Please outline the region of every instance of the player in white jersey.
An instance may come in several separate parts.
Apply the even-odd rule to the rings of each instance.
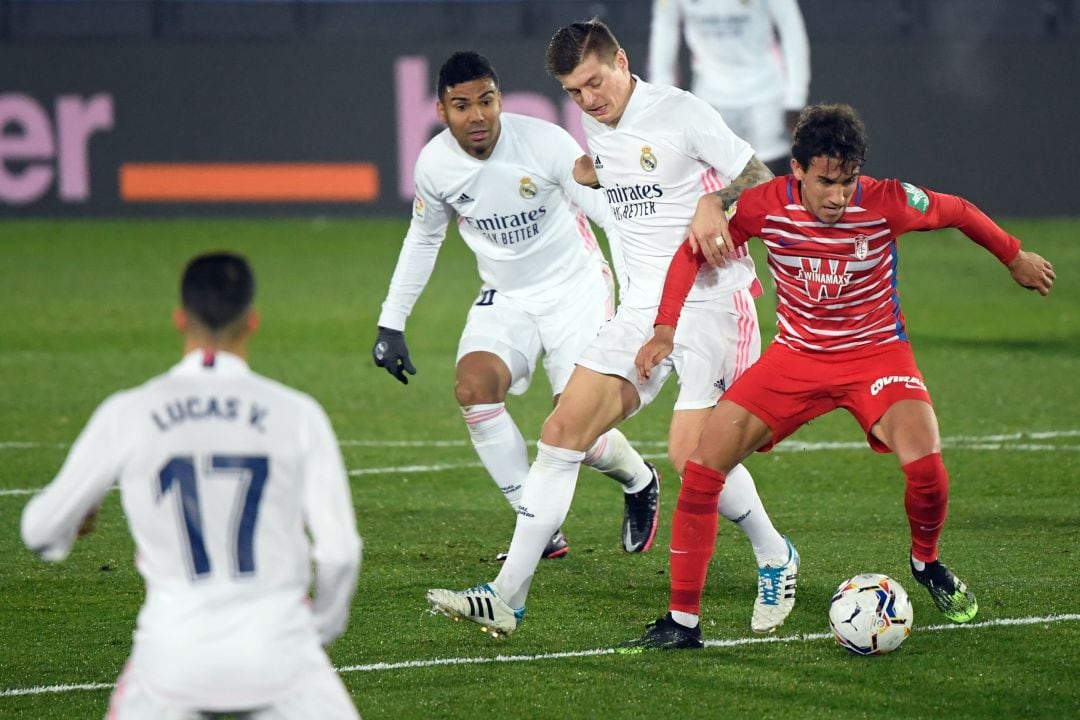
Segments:
[[[415,373],[403,336],[406,321],[431,274],[450,219],[456,214],[460,235],[475,254],[482,283],[458,345],[455,392],[473,444],[483,464],[515,512],[529,471],[528,452],[522,434],[505,408],[506,395],[526,392],[541,352],[556,403],[579,356],[614,312],[614,284],[585,213],[605,227],[615,254],[619,249],[603,194],[574,182],[571,168],[582,149],[564,129],[539,119],[502,112],[497,73],[486,58],[472,51],[452,54],[439,71],[436,110],[447,127],[424,147],[415,166],[416,195],[411,223],[378,321],[379,329],[373,352],[375,363],[407,385],[406,372]],[[584,462],[619,482],[624,492],[623,545],[627,552],[646,552],[655,533],[659,487],[659,473],[636,452],[618,429],[613,429],[594,440]],[[561,557],[568,551],[568,542],[558,525],[549,533],[543,557]]]
[[[184,272],[175,320],[184,336],[185,356],[174,368],[138,387],[116,393],[101,403],[72,447],[57,477],[23,509],[21,529],[24,544],[43,559],[60,562],[68,555],[77,536],[89,531],[102,498],[116,483],[137,551],[135,563],[146,584],[146,599],[137,619],[132,653],[111,697],[108,719],[197,720],[226,713],[250,720],[358,718],[358,713],[323,649],[344,631],[360,565],[361,546],[342,457],[327,415],[313,398],[252,372],[246,362],[247,340],[259,320],[253,309],[254,279],[246,259],[228,252],[193,258]],[[314,561],[314,599],[309,598]]]
[[[721,392],[759,356],[760,336],[753,304],[754,267],[746,254],[700,276],[686,311],[694,317],[678,340],[676,354],[644,384],[637,383],[634,361],[639,345],[650,336],[667,266],[688,233],[716,253],[716,238],[727,232],[723,209],[742,189],[768,180],[772,174],[708,104],[683,91],[646,83],[630,73],[626,55],[606,26],[594,20],[559,29],[548,48],[547,68],[585,113],[583,123],[592,153],[577,162],[574,175],[582,182],[602,186],[618,228],[626,275],[619,310],[578,362],[560,402],[543,427],[537,457],[529,473],[508,558],[496,581],[466,591],[430,590],[427,598],[437,611],[477,622],[498,635],[516,630],[546,535],[565,518],[574,492],[579,465],[593,439],[652,401],[673,371],[679,376],[680,389],[669,431],[669,457],[679,474]],[[741,526],[750,539],[759,565],[759,593],[751,621],[752,629],[767,633],[781,624],[793,606],[799,558],[790,542],[773,527],[748,472],[740,466],[736,488],[720,497],[720,513]]]
[[[683,32],[692,57],[692,91],[719,111],[735,134],[747,140],[758,155],[776,175],[787,174],[790,133],[807,99],[809,84],[809,45],[803,18],[796,0],[653,0],[650,34],[648,77],[652,83],[676,85],[679,48]],[[779,36],[779,49],[774,39]]]

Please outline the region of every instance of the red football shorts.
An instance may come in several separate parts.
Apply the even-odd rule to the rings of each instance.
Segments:
[[[802,425],[837,408],[843,408],[852,414],[866,433],[869,444],[875,451],[884,453],[891,451],[870,434],[870,429],[890,406],[901,400],[914,399],[932,403],[908,342],[837,352],[814,352],[795,350],[774,341],[756,362],[724,393],[723,398],[748,410],[767,424],[772,429],[772,440],[759,450],[765,452],[793,433]]]

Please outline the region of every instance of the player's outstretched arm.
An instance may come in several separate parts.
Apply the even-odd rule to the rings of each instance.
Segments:
[[[411,362],[403,331],[379,326],[377,338],[372,349],[372,355],[376,366],[385,368],[388,372],[402,383],[408,385],[408,379],[404,372],[415,375],[417,371]]]
[[[638,382],[642,383],[650,377],[652,369],[671,353],[673,349],[673,339],[675,332],[675,326],[661,324],[654,327],[654,335],[639,350],[635,359]]]
[[[1052,264],[1038,254],[1021,250],[1017,255],[1007,266],[1013,279],[1021,286],[1038,292],[1044,296],[1048,295],[1056,277]]]
[[[773,178],[773,174],[755,154],[741,172],[730,184],[716,193],[708,194],[699,199],[690,227],[689,237],[692,249],[696,252],[700,251],[710,265],[717,266],[726,261],[736,248],[729,232],[726,212],[734,203],[743,190],[767,182]]]
[[[894,204],[902,209],[901,222],[908,220],[910,229],[929,230],[954,226],[972,240],[986,249],[1008,268],[1015,282],[1044,296],[1048,294],[1056,277],[1052,265],[1038,254],[1024,251],[1018,239],[1010,235],[971,202],[961,197],[937,192],[896,181],[889,181]],[[918,202],[911,202],[914,197]]]

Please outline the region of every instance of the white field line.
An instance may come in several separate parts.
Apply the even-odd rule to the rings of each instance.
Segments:
[[[951,436],[942,439],[943,448],[957,450],[1025,452],[1080,452],[1080,444],[1065,444],[1014,442],[1018,440],[1047,440],[1080,437],[1080,430],[1062,430],[975,436]],[[349,476],[395,475],[481,468],[482,464],[476,460],[463,462],[355,468],[348,470]],[[462,440],[377,441],[369,440],[345,440],[338,443],[343,447],[390,448],[430,448],[467,447],[470,442]],[[788,440],[776,447],[772,452],[810,452],[832,450],[861,450],[867,447],[864,441],[853,442],[844,441],[803,442]],[[64,448],[68,445],[58,443],[0,442],[0,450],[47,448]],[[40,488],[0,489],[0,496],[23,496],[35,494]],[[636,447],[666,448],[666,441],[634,441]],[[641,455],[647,459],[664,458],[665,452],[645,453]]]
[[[390,671],[444,666],[489,664],[511,662],[528,662],[611,655],[618,655],[619,651],[613,647],[597,649],[528,655],[498,655],[491,657],[460,657],[340,666],[336,668],[338,673]],[[962,625],[936,625],[914,629],[914,633],[983,629],[995,627],[1058,623],[1080,620],[1080,613],[1069,613],[1017,618],[1003,618]],[[833,638],[829,632],[785,636],[747,637],[722,640],[705,640],[705,648],[727,648],[763,644],[816,642]],[[74,683],[0,690],[0,698],[80,691],[90,691],[112,689],[113,683]]]
[[[1022,432],[976,436],[948,436],[942,438],[943,446],[956,448],[974,444],[979,449],[986,447],[992,449],[1073,450],[1078,448],[1073,446],[1021,443],[1014,442],[1021,440],[1047,440],[1080,437],[1080,429]],[[469,440],[375,440],[348,439],[339,441],[340,447],[379,448],[437,448],[466,447],[470,445]],[[775,448],[774,452],[808,451],[838,449],[861,449],[867,446],[865,441],[801,442],[788,439]],[[47,448],[64,449],[69,447],[70,443],[22,441],[2,441],[0,445],[0,450],[18,450]],[[636,447],[667,448],[667,440],[635,440],[632,444]],[[529,441],[529,445],[535,445],[535,441]]]

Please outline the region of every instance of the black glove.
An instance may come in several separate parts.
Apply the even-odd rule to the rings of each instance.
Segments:
[[[408,384],[408,379],[404,373],[416,374],[416,369],[411,363],[403,332],[379,326],[377,338],[372,350],[372,355],[376,366],[383,367],[392,375],[404,384]]]

